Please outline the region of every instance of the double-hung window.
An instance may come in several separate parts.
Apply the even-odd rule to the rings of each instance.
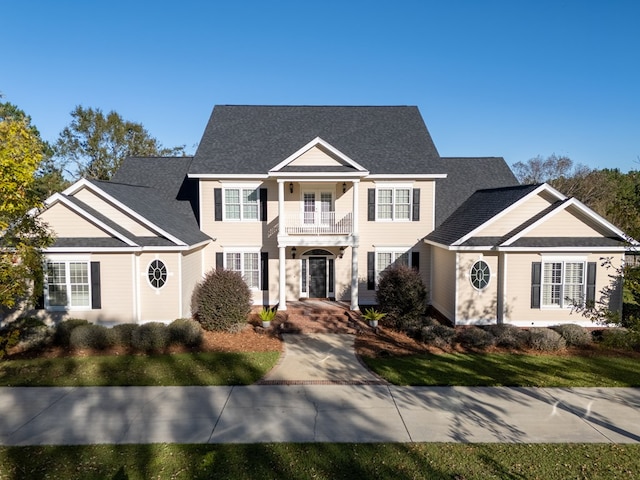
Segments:
[[[253,289],[260,289],[260,256],[258,251],[253,252],[241,251],[236,251],[234,252],[225,252],[225,268],[240,273],[249,287]]]
[[[378,284],[381,273],[388,268],[392,266],[404,265],[409,266],[410,264],[410,258],[408,250],[387,250],[383,251],[376,251],[375,265],[376,275],[376,284]]]
[[[579,261],[552,261],[543,263],[542,274],[542,307],[571,307],[577,305],[583,305],[585,298],[585,262]]]
[[[411,220],[411,213],[412,209],[411,200],[411,188],[400,187],[388,188],[378,188],[376,193],[377,197],[377,219],[382,220]]]
[[[255,188],[224,188],[224,208],[226,220],[259,220],[259,190]]]
[[[46,267],[47,306],[54,309],[75,308],[91,308],[91,288],[89,262],[83,261],[48,261]]]

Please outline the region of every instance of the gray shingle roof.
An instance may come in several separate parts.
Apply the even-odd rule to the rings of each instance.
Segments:
[[[519,183],[507,164],[502,157],[451,158],[450,158],[441,158],[441,173],[447,173],[447,178],[436,180],[436,213],[435,226],[439,226],[477,190],[488,189],[503,187],[517,186]]]
[[[539,185],[516,186],[481,190],[477,191],[470,197],[438,227],[425,238],[429,240],[446,245],[451,245],[480,226],[511,205],[524,197],[539,187]]]
[[[547,247],[551,248],[562,247],[585,247],[589,248],[596,247],[625,247],[627,244],[623,239],[610,237],[524,237],[519,239],[510,246],[515,247],[543,248]]]
[[[248,174],[265,173],[317,137],[321,138],[365,168],[372,174],[399,173],[412,174],[441,173],[440,157],[417,107],[408,106],[239,106],[221,105],[214,108],[190,168],[189,174]]]

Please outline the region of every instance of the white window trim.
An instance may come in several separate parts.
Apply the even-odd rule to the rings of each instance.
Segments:
[[[65,255],[48,255],[45,260],[44,283],[44,302],[45,310],[50,311],[86,311],[92,309],[92,289],[91,268],[89,256],[84,255],[76,257]],[[52,306],[49,301],[48,263],[64,263],[65,267],[65,284],[67,291],[67,304],[63,306],[56,305]],[[70,305],[71,297],[71,288],[70,263],[84,263],[87,267],[87,279],[89,304],[80,306]]]
[[[385,222],[412,222],[413,202],[413,194],[414,182],[376,182],[375,191],[375,217],[376,221]],[[409,214],[408,218],[395,219],[395,208],[396,204],[395,202],[396,190],[409,190]],[[392,190],[392,218],[379,218],[379,212],[380,190]]]
[[[236,222],[260,222],[260,194],[259,190],[263,184],[259,182],[253,182],[249,183],[245,182],[221,182],[222,190],[222,209],[223,221]],[[256,191],[257,197],[257,218],[244,219],[243,198],[243,190],[251,190]],[[239,190],[240,210],[240,218],[227,218],[226,199],[226,192],[229,190]]]
[[[169,280],[170,274],[167,262],[157,257],[148,262],[145,272],[148,284],[153,290],[158,291],[165,287]],[[159,261],[164,265],[166,272],[166,278],[163,284],[159,287],[155,287],[151,282],[149,276],[149,269],[154,261]]]
[[[244,258],[243,254],[247,253],[258,254],[258,285],[254,287],[248,287],[253,291],[260,291],[260,281],[262,274],[261,261],[260,260],[261,247],[228,247],[223,249],[223,266],[225,270],[229,270],[227,263],[227,254],[232,253],[237,253],[241,254],[241,274],[244,279]]]
[[[565,277],[566,272],[565,265],[568,263],[580,263],[583,265],[582,286],[581,298],[586,300],[587,278],[587,272],[588,264],[587,259],[583,256],[560,256],[546,255],[542,257],[540,277],[540,308],[550,310],[567,310],[575,307],[575,303],[565,300],[565,288],[566,284]],[[548,304],[544,304],[544,295],[545,285],[557,285],[555,284],[546,284],[544,281],[545,264],[550,264],[552,263],[561,263],[561,288],[560,305]]]
[[[472,288],[478,292],[482,292],[486,290],[489,286],[493,277],[493,273],[491,267],[487,261],[483,258],[479,258],[475,260],[469,269],[468,278]],[[489,277],[485,286],[481,288],[476,287],[473,283],[472,276],[472,271],[475,265],[480,262],[483,262],[487,266],[489,273]]]
[[[377,288],[379,281],[380,274],[385,270],[379,270],[378,253],[384,253],[399,254],[399,256],[406,254],[407,256],[407,265],[411,268],[412,253],[413,251],[411,246],[406,246],[402,247],[376,247],[374,250],[374,260],[375,282],[375,287]]]

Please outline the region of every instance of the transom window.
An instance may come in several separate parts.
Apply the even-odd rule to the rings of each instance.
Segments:
[[[91,302],[89,268],[88,262],[66,261],[56,261],[54,262],[47,262],[46,278],[48,306],[53,308],[86,307],[91,307]]]
[[[491,274],[489,266],[485,261],[479,260],[471,267],[470,276],[470,280],[474,288],[481,290],[487,287],[489,283]]]
[[[250,288],[258,289],[260,286],[260,261],[258,252],[227,252],[225,255],[225,269],[239,272],[243,277],[245,281]]]
[[[246,188],[226,188],[224,191],[225,219],[230,220],[258,220],[258,201],[259,197],[258,193],[258,189]]]
[[[380,220],[411,220],[411,188],[383,188],[377,190],[377,218]]]
[[[542,306],[553,307],[570,307],[584,304],[585,292],[585,262],[559,262],[549,262],[543,263],[542,284]]]
[[[376,260],[375,264],[376,274],[376,284],[378,284],[381,273],[388,268],[392,266],[403,265],[410,266],[410,258],[408,250],[402,251],[380,251],[376,252]]]
[[[155,259],[157,260],[152,261],[148,269],[148,279],[152,287],[157,289],[161,288],[165,285],[167,278],[167,269],[165,265],[162,261]]]

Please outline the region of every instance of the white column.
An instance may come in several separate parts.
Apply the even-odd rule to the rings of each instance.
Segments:
[[[286,310],[286,259],[285,254],[286,250],[284,246],[280,246],[279,249],[279,304],[278,309],[282,311]]]
[[[359,210],[358,206],[359,192],[359,180],[353,180],[353,190],[352,211],[353,223],[352,227],[352,231],[353,235],[357,237],[359,229]]]
[[[278,179],[278,226],[279,224],[278,233],[279,235],[285,233],[285,225],[284,202],[284,181]]]
[[[351,303],[350,307],[352,311],[359,311],[358,300],[358,247],[356,242],[352,247],[352,252],[351,283]]]
[[[359,309],[358,302],[359,304],[358,279],[359,274],[358,259],[359,233],[359,180],[353,180],[352,203],[352,248],[351,283],[351,310],[358,311]]]

